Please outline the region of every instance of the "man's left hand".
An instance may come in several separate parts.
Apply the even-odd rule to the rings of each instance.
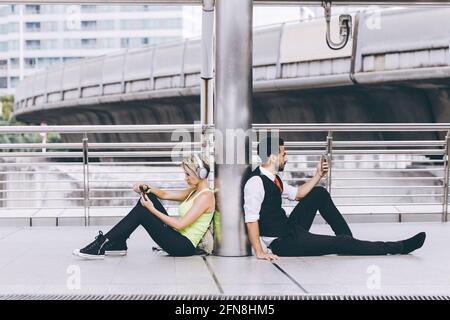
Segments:
[[[328,163],[322,155],[321,158],[316,168],[316,175],[317,175],[322,178],[323,177],[327,175],[328,171]]]

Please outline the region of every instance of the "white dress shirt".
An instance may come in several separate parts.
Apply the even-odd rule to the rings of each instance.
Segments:
[[[244,189],[244,201],[245,223],[259,221],[259,214],[263,200],[264,200],[265,192],[262,180],[260,177],[254,176],[245,183]],[[287,198],[290,200],[295,200],[298,188],[287,184],[283,183],[283,187],[282,198]],[[261,174],[267,176],[271,181],[275,181],[275,175],[263,167],[259,166]],[[272,241],[276,239],[276,237],[261,237],[261,239],[266,246],[269,246]]]

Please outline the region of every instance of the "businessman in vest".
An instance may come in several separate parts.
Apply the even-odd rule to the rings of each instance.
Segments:
[[[354,255],[372,255],[405,254],[409,253],[423,245],[426,233],[422,232],[406,240],[386,242],[380,241],[364,241],[353,238],[352,232],[342,215],[334,204],[327,190],[317,185],[328,172],[328,163],[321,160],[317,165],[315,174],[309,181],[298,187],[291,186],[283,182],[277,173],[283,171],[287,161],[287,157],[283,139],[270,137],[259,142],[257,152],[263,163],[253,171],[244,186],[244,210],[248,236],[257,259],[276,260],[280,256],[314,256],[331,254]],[[321,215],[334,231],[335,236],[311,234],[309,231],[318,210]],[[282,198],[299,201],[288,217],[282,206]]]

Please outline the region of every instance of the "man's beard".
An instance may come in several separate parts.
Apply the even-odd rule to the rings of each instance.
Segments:
[[[285,164],[281,164],[283,165],[279,165],[277,169],[278,169],[278,172],[280,172],[284,171],[285,167]]]

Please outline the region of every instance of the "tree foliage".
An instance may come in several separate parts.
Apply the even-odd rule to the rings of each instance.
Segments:
[[[3,96],[5,97],[0,97],[0,101],[2,106],[2,110],[0,118],[0,126],[23,126],[28,125],[16,120],[13,113],[14,96]],[[11,143],[38,143],[42,142],[42,137],[37,133],[23,133],[19,134],[0,134],[0,144]],[[47,142],[50,143],[60,142],[61,138],[59,134],[55,133],[49,133],[47,137]]]

